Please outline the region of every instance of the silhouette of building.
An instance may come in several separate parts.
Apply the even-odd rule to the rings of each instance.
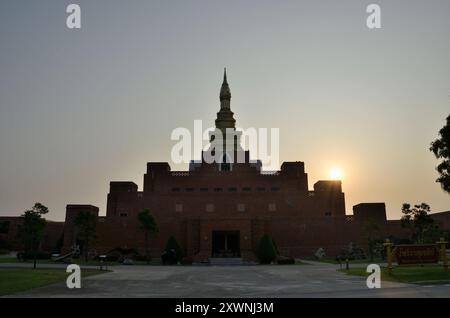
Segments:
[[[99,208],[89,205],[68,205],[63,229],[64,243],[62,253],[69,252],[76,244],[82,248],[83,242],[76,240],[75,217],[81,211],[93,213],[98,216],[97,237],[94,249],[96,253],[101,254],[116,249],[133,249],[144,253],[144,235],[139,226],[137,214],[144,209],[149,209],[159,226],[159,234],[150,240],[151,255],[158,258],[165,248],[168,238],[173,235],[182,246],[186,258],[200,262],[207,261],[212,257],[237,257],[247,260],[254,260],[256,246],[263,235],[268,234],[273,238],[281,255],[291,257],[311,256],[319,248],[324,248],[328,255],[336,255],[352,241],[364,247],[366,243],[364,229],[365,223],[372,220],[380,225],[380,237],[404,237],[408,235],[401,227],[399,221],[387,221],[384,203],[362,203],[353,207],[354,215],[345,215],[345,200],[341,181],[323,180],[316,182],[310,191],[304,162],[284,162],[279,171],[268,173],[262,171],[260,163],[250,161],[249,153],[240,147],[240,133],[236,131],[234,115],[231,109],[231,93],[225,72],[220,94],[220,108],[215,121],[216,130],[220,131],[223,137],[219,140],[211,133],[211,140],[231,150],[224,151],[221,162],[207,163],[202,155],[202,162],[191,162],[189,171],[172,171],[168,162],[149,162],[144,177],[143,189],[139,191],[138,186],[131,181],[111,182],[107,200],[106,216],[99,216]],[[450,229],[450,212],[440,214],[440,222]],[[245,159],[238,163],[237,156]]]

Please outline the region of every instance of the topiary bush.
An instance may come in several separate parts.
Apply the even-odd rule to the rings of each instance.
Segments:
[[[276,250],[273,244],[273,242],[269,235],[265,234],[260,240],[257,247],[256,254],[256,255],[258,259],[261,264],[269,264],[273,262],[276,258],[277,256]]]
[[[163,264],[172,265],[178,264],[178,263],[182,261],[183,256],[183,252],[181,247],[177,241],[174,236],[170,236],[167,242],[166,247],[163,253],[162,258]]]

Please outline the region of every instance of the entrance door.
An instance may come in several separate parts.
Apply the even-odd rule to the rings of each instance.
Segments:
[[[212,231],[212,257],[240,257],[240,231]]]

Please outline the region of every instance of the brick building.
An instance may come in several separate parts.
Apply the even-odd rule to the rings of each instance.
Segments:
[[[321,246],[328,255],[334,255],[351,242],[365,246],[364,225],[370,218],[379,224],[384,237],[406,235],[398,221],[387,221],[384,203],[362,203],[353,207],[354,215],[346,215],[345,198],[340,181],[323,180],[316,182],[310,191],[304,162],[284,162],[279,171],[268,173],[262,171],[260,161],[252,162],[248,152],[240,148],[240,134],[235,129],[235,119],[230,107],[231,95],[225,74],[220,93],[220,110],[215,121],[217,134],[211,133],[211,142],[225,147],[219,157],[224,159],[208,164],[203,153],[201,162],[191,162],[189,171],[172,171],[167,162],[149,162],[144,177],[143,189],[139,191],[138,186],[131,181],[111,182],[107,200],[106,216],[98,216],[99,208],[89,205],[68,205],[64,227],[64,252],[70,251],[73,245],[82,243],[76,241],[73,219],[82,210],[98,215],[96,253],[104,253],[116,248],[133,249],[144,252],[144,236],[139,227],[137,214],[144,209],[149,209],[155,218],[160,232],[151,242],[151,254],[157,257],[161,254],[169,237],[173,234],[184,250],[185,255],[195,261],[206,261],[212,257],[239,257],[252,261],[255,257],[254,252],[259,239],[266,233],[273,237],[281,255],[295,257],[310,256]],[[439,214],[439,221],[450,230],[450,212]],[[237,157],[245,159],[238,162]]]

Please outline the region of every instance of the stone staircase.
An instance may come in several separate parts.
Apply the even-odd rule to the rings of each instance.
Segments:
[[[226,258],[218,258],[211,257],[209,260],[210,265],[216,266],[220,266],[239,265],[243,265],[244,263],[242,258],[230,258],[232,257]]]
[[[161,258],[152,258],[150,262],[150,265],[163,265]]]

